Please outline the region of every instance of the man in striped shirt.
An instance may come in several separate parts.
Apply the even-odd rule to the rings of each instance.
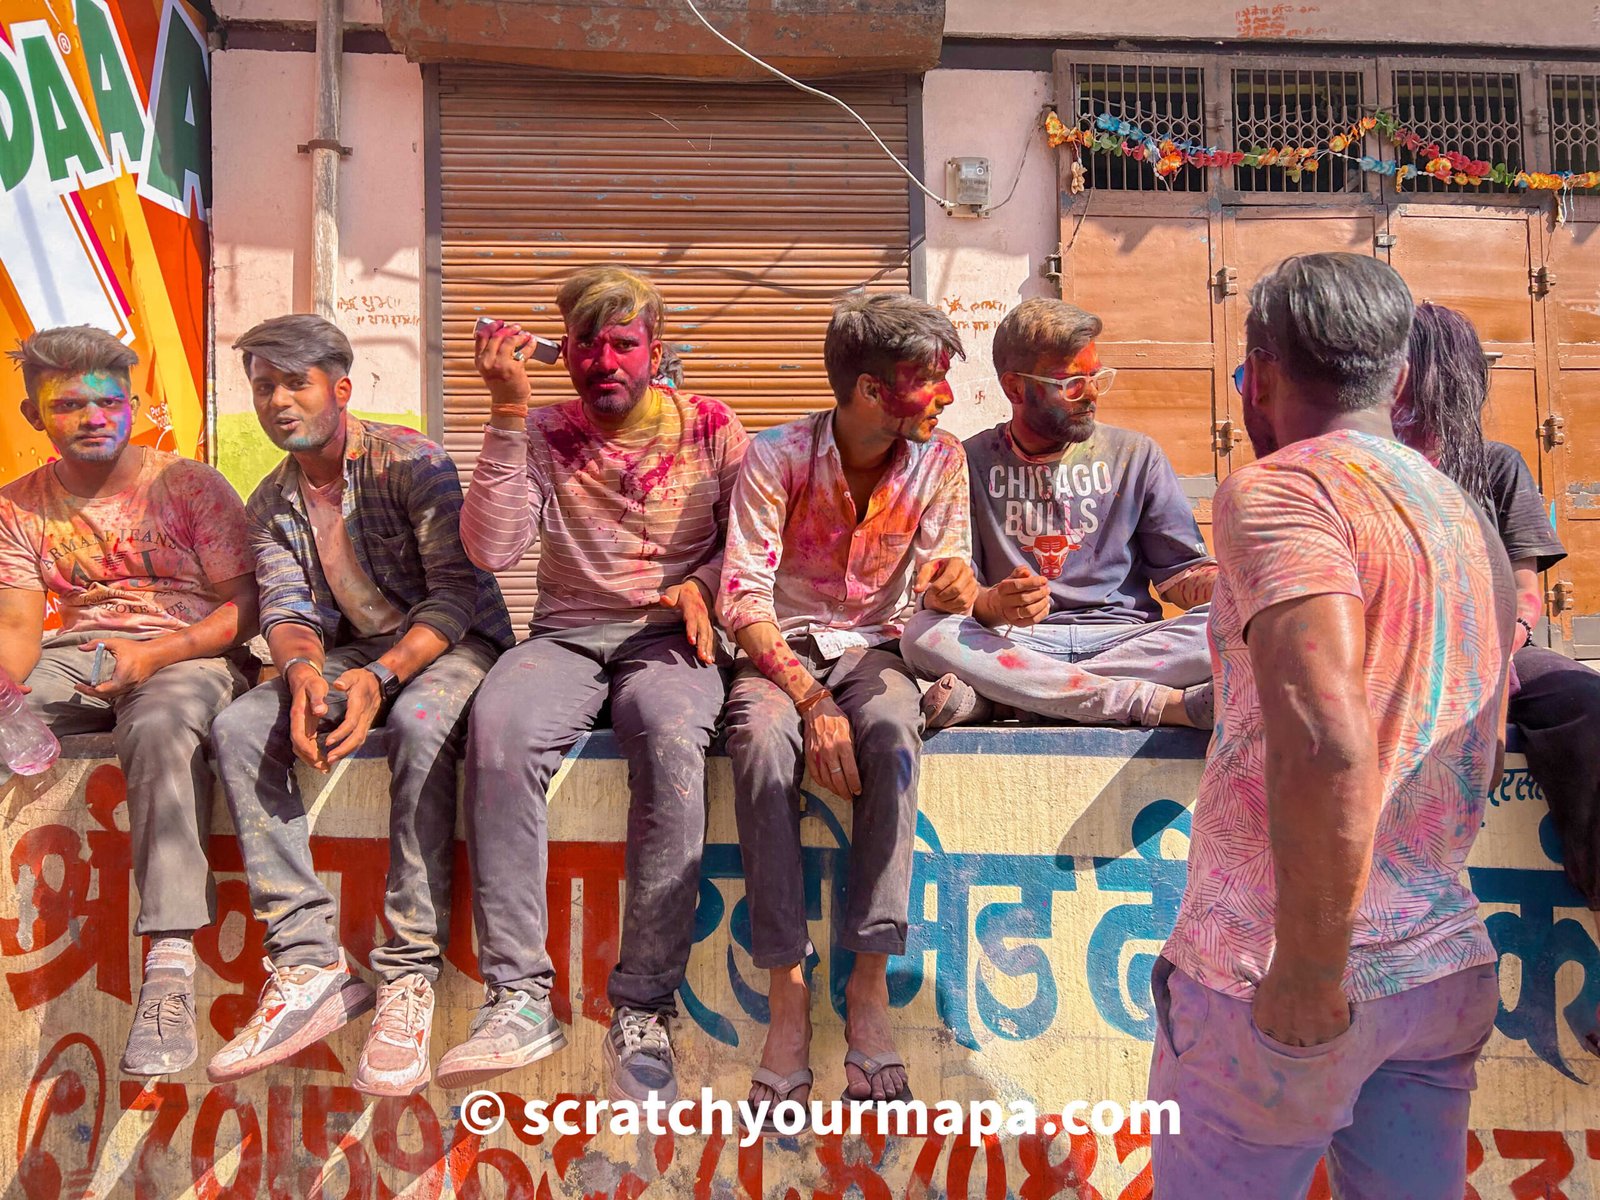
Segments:
[[[427,1086],[433,993],[448,929],[456,802],[455,779],[472,695],[497,655],[514,637],[495,579],[468,563],[455,534],[462,496],[455,468],[442,448],[409,429],[350,416],[352,349],[339,329],[317,316],[293,315],[262,322],[238,340],[262,429],[289,456],[256,487],[247,507],[261,603],[260,624],[280,675],[232,703],[212,725],[219,772],[239,838],[254,910],[265,923],[271,972],[254,1016],[207,1067],[212,1082],[230,1081],[287,1059],[374,1005],[373,991],[350,967],[338,942],[336,902],[314,871],[308,815],[294,775],[295,758],[323,771],[358,751],[374,724],[384,724],[390,775],[390,864],[384,912],[393,936],[370,955],[378,977],[377,1012],[355,1073],[356,1089],[375,1096],[409,1096]]]
[[[607,985],[614,1016],[605,1047],[613,1098],[674,1100],[678,1088],[666,1019],[674,1014],[692,940],[705,821],[704,761],[726,693],[710,611],[721,568],[729,498],[745,450],[746,436],[731,410],[714,400],[651,385],[662,359],[662,298],[651,284],[625,268],[597,267],[580,271],[557,296],[567,332],[562,347],[577,398],[529,411],[531,388],[521,361],[532,335],[506,324],[477,339],[475,361],[491,393],[491,417],[461,519],[461,539],[474,563],[494,571],[511,568],[538,542],[538,597],[529,638],[503,657],[486,681],[468,734],[467,825],[481,972],[489,994],[467,1040],[440,1060],[440,1083],[470,1086],[550,1054],[566,1041],[548,1000],[555,968],[548,954],[546,789],[562,758],[606,706],[630,769],[631,802],[625,864],[628,891],[618,960]]]

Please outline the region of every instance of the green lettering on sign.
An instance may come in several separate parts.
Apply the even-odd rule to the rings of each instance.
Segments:
[[[82,176],[93,176],[105,169],[104,159],[93,132],[86,121],[75,92],[63,69],[52,37],[35,35],[21,38],[19,45],[26,68],[48,174],[53,183],[71,179],[71,164],[75,159]]]
[[[0,190],[9,191],[18,185],[29,171],[35,155],[35,134],[33,121],[23,84],[9,55],[0,50]]]
[[[114,160],[118,155],[117,139],[120,134],[125,149],[124,160],[129,167],[136,166],[143,157],[146,138],[145,117],[134,81],[130,76],[112,19],[101,0],[78,0],[75,14],[84,50],[86,67],[105,149]]]
[[[187,211],[188,189],[197,189],[200,214],[209,209],[210,181],[209,85],[206,72],[205,45],[181,16],[177,5],[168,3],[161,41],[162,52],[157,67],[151,116],[152,146],[144,178],[145,185],[170,201],[180,211]]]

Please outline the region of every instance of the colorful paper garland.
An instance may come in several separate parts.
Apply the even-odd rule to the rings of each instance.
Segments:
[[[1088,127],[1066,125],[1054,111],[1046,119],[1046,134],[1051,146],[1071,145],[1091,153],[1113,153],[1150,163],[1159,177],[1169,177],[1184,167],[1282,167],[1294,181],[1304,172],[1318,170],[1319,156],[1327,152],[1352,159],[1362,171],[1394,177],[1398,185],[1423,173],[1438,180],[1468,186],[1492,183],[1523,189],[1562,191],[1600,187],[1600,171],[1549,173],[1511,171],[1504,163],[1493,164],[1443,149],[1402,125],[1389,113],[1361,118],[1344,131],[1331,137],[1324,147],[1267,147],[1244,151],[1224,151],[1190,142],[1155,138],[1136,124],[1102,111]],[[1376,129],[1393,143],[1422,159],[1424,166],[1345,153]]]

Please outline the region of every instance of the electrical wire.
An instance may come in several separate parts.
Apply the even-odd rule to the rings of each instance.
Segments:
[[[1043,114],[1041,117],[1030,124],[1023,150],[1015,173],[1006,197],[997,203],[987,207],[982,210],[985,215],[992,213],[1005,206],[1014,197],[1035,140],[1039,140],[1036,135],[1043,123]],[[1054,110],[1046,109],[1046,113]]]
[[[701,12],[693,0],[683,0],[690,11],[711,33],[742,56],[802,91],[829,101],[854,117],[890,159],[909,180],[926,195],[947,210],[955,209],[956,205],[928,188],[894,153],[861,115],[843,101],[828,93],[799,81],[767,63],[722,33]]]

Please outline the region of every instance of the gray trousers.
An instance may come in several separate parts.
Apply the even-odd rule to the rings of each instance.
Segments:
[[[917,681],[892,646],[848,651],[835,661],[821,659],[806,638],[792,648],[809,670],[827,685],[850,722],[862,792],[854,800],[843,915],[838,919],[838,944],[851,951],[894,955],[904,953],[914,844],[923,725]],[[732,684],[726,717],[728,750],[733,764],[736,812],[751,929],[751,962],[763,970],[800,964],[811,951],[805,905],[801,838],[802,780],[805,771],[802,719],[788,695],[751,665],[745,665]]]
[[[906,660],[927,679],[953,672],[988,699],[1029,713],[1086,724],[1158,725],[1169,689],[1181,689],[1210,680],[1212,673],[1206,631],[1210,606],[1203,606],[1175,618],[1143,625],[1049,624],[1013,628],[1007,637],[970,616],[947,615],[924,608],[909,621],[901,646]]]
[[[378,720],[387,731],[386,750],[390,773],[390,856],[384,912],[394,935],[372,953],[370,966],[387,983],[414,972],[436,981],[448,932],[458,767],[471,699],[497,656],[493,646],[470,635],[410,680]],[[329,965],[337,959],[336,900],[314,872],[304,800],[294,773],[295,758],[290,739],[290,692],[282,678],[258,686],[226,709],[213,725],[213,736],[219,772],[238,834],[254,911],[266,924],[265,945],[275,966]],[[326,654],[324,675],[331,683],[347,670],[373,661],[396,641],[392,636],[349,643]]]
[[[608,980],[607,995],[612,1006],[675,1014],[675,992],[684,979],[692,940],[706,822],[705,761],[725,695],[726,681],[721,669],[699,664],[680,624],[604,624],[579,629],[539,632],[503,655],[485,681],[470,724],[467,770],[467,828],[481,973],[486,984],[548,996],[555,968],[547,952],[548,899],[547,787],[567,751],[591,728],[609,700],[611,723],[629,768],[630,803],[625,853],[626,893],[618,961]]]
[[[206,759],[206,744],[213,720],[246,686],[240,670],[226,658],[193,659],[162,668],[143,684],[108,703],[76,692],[73,684],[88,683],[94,656],[78,648],[82,643],[116,639],[121,635],[71,634],[52,641],[27,679],[30,704],[57,736],[112,730],[126,780],[134,878],[141,898],[134,934],[188,933],[210,924],[215,918],[215,892],[207,856],[212,800],[212,775]]]

